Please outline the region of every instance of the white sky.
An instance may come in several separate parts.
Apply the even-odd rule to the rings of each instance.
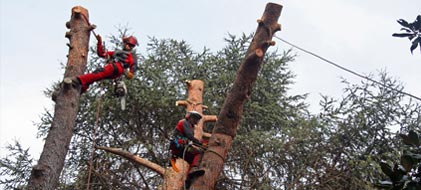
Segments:
[[[148,36],[153,36],[159,39],[168,38],[187,41],[197,51],[201,51],[205,45],[213,51],[221,49],[227,44],[222,40],[228,33],[239,35],[243,32],[247,34],[254,32],[257,27],[256,20],[261,17],[267,2],[262,0],[190,0],[168,1],[159,0],[149,1],[122,0],[118,1],[86,0],[63,1],[51,0],[0,0],[0,157],[4,157],[7,153],[4,147],[15,139],[19,140],[25,148],[30,147],[30,152],[37,160],[45,142],[36,138],[37,127],[32,122],[37,122],[44,109],[53,110],[54,103],[41,92],[54,82],[62,79],[64,71],[60,67],[60,63],[66,63],[68,50],[65,23],[70,20],[71,8],[79,4],[89,10],[91,24],[97,25],[95,32],[102,35],[104,39],[113,34],[118,34],[118,25],[129,26],[130,30],[140,41],[140,53],[144,54]],[[363,74],[376,73],[380,70],[386,70],[390,75],[402,81],[405,86],[405,91],[419,97],[421,96],[421,90],[419,86],[421,66],[421,56],[418,48],[412,56],[409,50],[410,42],[406,39],[392,37],[392,33],[399,32],[400,27],[396,20],[402,18],[412,23],[421,12],[421,0],[402,0],[398,1],[386,0],[355,1],[337,0],[309,1],[284,0],[274,2],[283,5],[283,10],[279,21],[282,25],[282,31],[276,33],[276,35],[352,70]],[[294,50],[298,56],[295,61],[290,64],[290,68],[297,76],[291,90],[293,94],[311,93],[307,101],[311,106],[311,110],[317,113],[320,94],[329,95],[337,98],[341,97],[343,86],[340,82],[340,76],[357,83],[362,80],[298,50]],[[275,47],[281,50],[291,48],[274,38],[277,43]],[[96,43],[95,38],[91,37],[90,45]]]

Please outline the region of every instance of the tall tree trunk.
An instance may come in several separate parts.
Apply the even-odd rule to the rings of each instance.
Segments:
[[[186,82],[187,86],[187,90],[188,96],[187,100],[177,101],[176,104],[178,106],[183,106],[186,108],[186,112],[191,111],[196,111],[202,114],[203,113],[203,109],[208,107],[203,105],[203,97],[204,85],[203,81],[199,80],[187,80]],[[177,172],[171,168],[167,170],[167,173],[164,178],[163,190],[180,190],[184,189],[184,182],[186,178],[188,172],[189,164],[181,158],[177,158],[175,164],[179,171]],[[203,127],[204,123],[208,122],[212,122],[216,121],[216,116],[212,115],[203,115],[203,117],[195,127],[194,130],[194,135],[198,140],[202,140],[203,136],[208,136],[203,131]]]
[[[97,149],[101,149],[114,154],[119,155],[133,162],[146,167],[156,172],[164,177],[164,181],[162,185],[159,189],[164,190],[184,190],[184,183],[188,170],[188,163],[181,159],[180,158],[176,160],[175,164],[178,171],[174,170],[172,167],[164,168],[156,164],[131,153],[127,151],[116,148],[106,147],[100,146],[96,146]],[[204,85],[203,81],[199,80],[186,80],[188,98],[185,100],[177,101],[175,106],[182,106],[186,108],[186,111],[190,111],[194,110],[202,114],[203,109],[207,109],[207,106],[203,105],[202,100],[203,95]],[[218,119],[215,115],[203,115],[203,117],[200,121],[195,128],[195,137],[200,140],[204,137],[209,138],[211,134],[203,132],[203,125],[207,122],[214,122]]]
[[[55,99],[55,108],[53,121],[46,139],[44,147],[37,165],[33,167],[30,178],[28,182],[28,189],[33,190],[55,190],[59,184],[59,178],[64,165],[70,142],[73,135],[73,130],[75,125],[75,121],[79,106],[80,90],[68,85],[66,86],[62,85]],[[72,8],[71,20],[65,24],[70,30],[65,35],[71,43],[67,44],[69,48],[68,60],[65,71],[64,78],[75,76],[82,74],[86,68],[89,42],[89,35],[93,27],[88,24],[88,12],[84,7],[77,6]]]
[[[202,168],[205,169],[205,174],[194,181],[190,189],[198,189],[202,190],[209,189],[214,189],[216,180],[223,168],[224,163],[231,145],[233,139],[236,135],[238,126],[243,113],[243,107],[245,102],[250,96],[253,84],[256,80],[258,72],[263,61],[264,56],[269,46],[275,44],[271,40],[275,32],[280,30],[281,28],[277,21],[280,15],[283,6],[272,3],[268,3],[261,19],[258,20],[258,26],[257,30],[244,59],[237,73],[237,75],[232,88],[227,96],[220,112],[209,143],[208,151],[205,152],[201,165]]]

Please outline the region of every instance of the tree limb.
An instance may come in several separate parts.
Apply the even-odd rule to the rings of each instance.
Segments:
[[[144,166],[156,172],[162,176],[164,176],[165,170],[165,168],[164,168],[159,165],[147,160],[140,157],[127,151],[117,148],[108,147],[100,146],[95,146],[95,148],[107,151],[108,152],[121,156],[133,162]]]

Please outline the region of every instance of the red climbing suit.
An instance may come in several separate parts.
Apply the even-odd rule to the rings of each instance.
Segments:
[[[121,76],[124,72],[124,69],[129,68],[131,73],[134,74],[136,60],[134,56],[132,51],[118,50],[122,53],[126,55],[124,60],[118,60],[112,59],[116,56],[114,51],[104,51],[101,40],[97,42],[97,52],[98,56],[105,58],[111,58],[110,60],[103,68],[93,72],[94,73],[89,73],[84,75],[78,76],[80,82],[82,87],[82,92],[85,92],[91,83],[105,79],[114,79]]]
[[[193,147],[189,146],[185,152],[184,149],[185,148],[189,140],[197,144],[201,144],[199,140],[194,137],[194,129],[191,123],[185,119],[181,119],[178,123],[174,131],[174,140],[170,143],[170,148],[172,155],[180,158],[184,158],[190,165],[189,169],[190,168],[197,166],[199,166],[199,164],[201,157],[201,151],[197,150]]]

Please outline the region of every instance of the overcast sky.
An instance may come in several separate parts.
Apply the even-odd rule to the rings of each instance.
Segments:
[[[4,147],[15,139],[20,141],[25,148],[29,148],[35,159],[39,158],[44,142],[36,137],[37,128],[32,122],[39,122],[41,114],[46,110],[53,110],[54,103],[43,95],[43,91],[55,82],[62,79],[64,71],[59,63],[67,63],[68,39],[64,37],[67,30],[65,23],[70,20],[71,8],[79,4],[88,9],[91,23],[97,25],[95,32],[102,35],[104,39],[112,35],[117,35],[119,26],[128,26],[130,30],[140,41],[139,53],[146,55],[147,36],[153,36],[159,39],[168,38],[187,41],[195,51],[200,51],[206,46],[215,52],[226,45],[223,39],[230,33],[236,35],[253,33],[257,27],[256,19],[261,18],[267,2],[262,0],[181,0],[175,1],[151,0],[122,0],[116,1],[88,0],[83,1],[31,0],[0,0],[0,157],[4,157],[7,153]],[[311,51],[352,70],[365,75],[377,73],[381,70],[386,70],[389,74],[402,82],[405,87],[405,91],[419,97],[421,96],[420,84],[421,78],[421,58],[419,48],[411,55],[409,48],[410,44],[408,39],[392,37],[392,33],[399,32],[400,27],[396,20],[401,18],[411,22],[421,13],[421,0],[380,0],[358,1],[334,0],[312,1],[284,0],[271,2],[282,4],[283,8],[279,22],[282,26],[282,31],[276,33],[276,35],[301,47]],[[361,79],[334,67],[316,58],[294,49],[297,59],[288,66],[297,76],[289,94],[298,94],[309,93],[308,103],[313,112],[317,112],[321,94],[340,98],[344,85],[340,83],[342,77],[357,84]],[[277,44],[269,50],[287,50],[292,47],[274,38]],[[89,45],[94,45],[97,41],[92,37]]]

